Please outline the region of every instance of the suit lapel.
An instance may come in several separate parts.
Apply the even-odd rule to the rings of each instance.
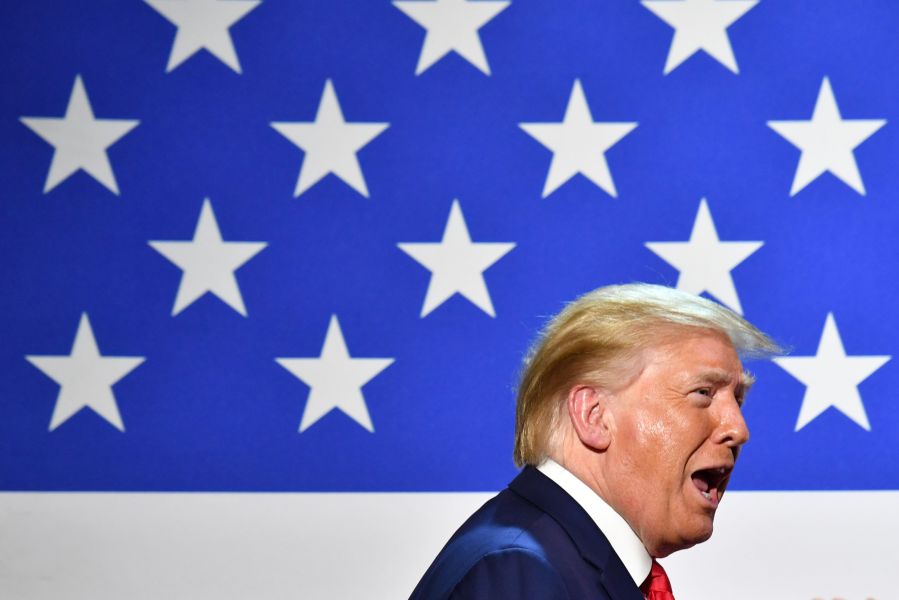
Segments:
[[[566,492],[553,481],[535,468],[528,466],[509,485],[510,489],[530,502],[552,517],[566,532],[577,547],[582,557],[599,571],[602,584],[609,596],[615,600],[643,600],[643,595],[633,583],[632,578],[600,529],[582,507]]]
[[[602,584],[610,596],[616,600],[644,600],[643,594],[634,583],[632,577],[616,554],[613,551],[611,554],[612,558],[608,562],[605,569],[601,573]]]

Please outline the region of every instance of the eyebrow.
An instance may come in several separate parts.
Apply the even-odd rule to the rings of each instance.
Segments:
[[[751,372],[744,370],[742,374],[742,383],[744,394],[748,392],[751,387],[752,387],[756,380],[755,376]]]
[[[690,380],[697,382],[706,382],[721,385],[730,384],[732,380],[731,376],[726,371],[714,369],[704,371],[699,373]],[[745,372],[744,374],[744,386],[745,384]]]
[[[707,382],[716,385],[727,385],[732,382],[732,378],[726,371],[713,369],[699,373],[693,380],[695,382]],[[741,405],[745,397],[755,382],[755,377],[750,371],[742,371],[736,392]]]

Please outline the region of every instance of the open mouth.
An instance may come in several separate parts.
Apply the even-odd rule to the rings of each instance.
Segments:
[[[714,508],[718,506],[722,494],[732,468],[728,466],[723,466],[697,470],[692,475],[692,482],[706,502]]]

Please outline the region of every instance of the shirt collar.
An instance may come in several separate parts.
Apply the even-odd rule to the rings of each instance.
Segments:
[[[597,494],[582,481],[569,471],[551,459],[547,459],[538,466],[538,470],[555,482],[583,508],[604,534],[637,586],[641,585],[650,573],[652,563],[652,559],[640,540],[624,519]]]

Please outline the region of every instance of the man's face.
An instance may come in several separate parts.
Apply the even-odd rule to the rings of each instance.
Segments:
[[[741,362],[727,336],[710,330],[699,330],[669,337],[670,341],[644,351],[641,371],[635,380],[613,394],[608,406],[612,420],[612,439],[607,451],[606,476],[608,500],[628,522],[653,556],[663,556],[706,540],[711,536],[715,512],[740,447],[750,436],[740,409],[745,389]]]

